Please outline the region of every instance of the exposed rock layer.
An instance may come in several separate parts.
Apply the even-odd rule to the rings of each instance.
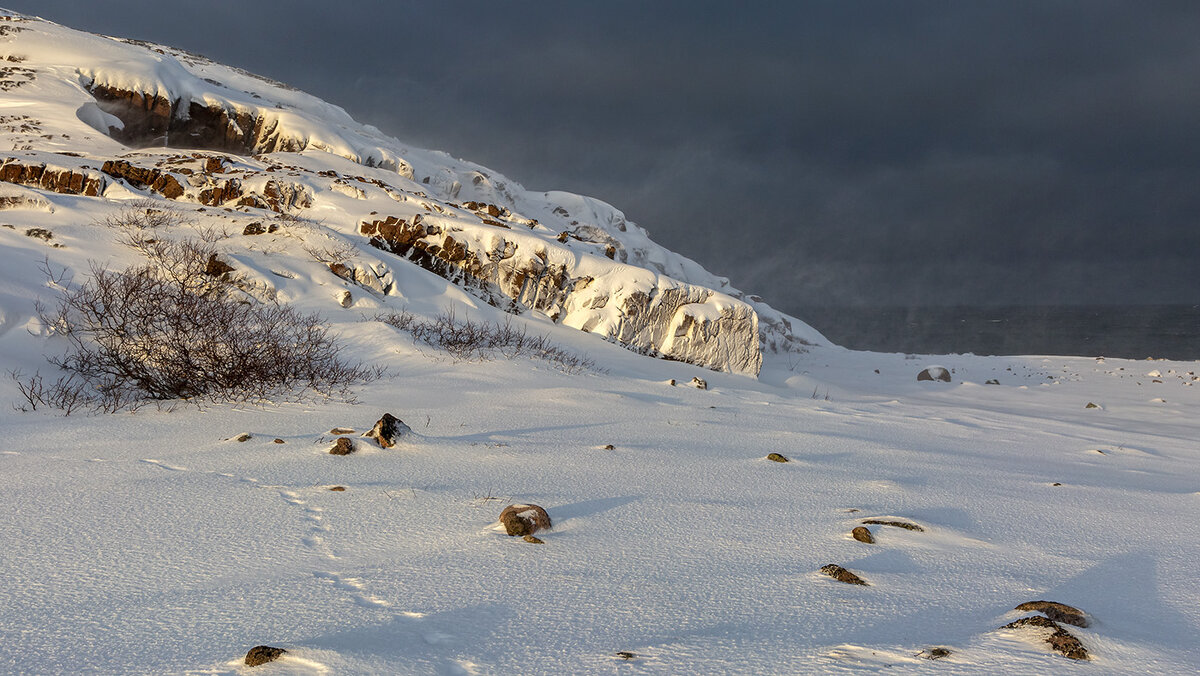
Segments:
[[[238,110],[219,105],[203,105],[198,102],[167,98],[161,95],[123,89],[102,84],[92,84],[88,89],[104,111],[120,119],[123,124],[122,128],[111,127],[108,132],[113,138],[133,147],[156,146],[224,151],[244,155],[275,152],[298,152],[305,149],[307,142],[280,133],[279,124],[249,110]]]
[[[99,196],[106,185],[104,177],[96,172],[80,168],[74,169],[56,167],[41,163],[29,163],[16,158],[7,158],[0,167],[0,182],[6,182],[50,191],[63,194]]]
[[[361,223],[359,230],[377,248],[399,255],[473,292],[492,305],[510,311],[537,310],[554,320],[602,335],[636,351],[732,372],[756,375],[761,365],[757,315],[749,305],[702,287],[659,276],[642,274],[642,284],[607,285],[600,278],[580,272],[573,252],[553,250],[543,241],[532,247],[498,229],[485,243],[424,219],[419,214],[410,221],[393,216]],[[614,277],[632,272],[635,268],[613,263],[600,269]]]

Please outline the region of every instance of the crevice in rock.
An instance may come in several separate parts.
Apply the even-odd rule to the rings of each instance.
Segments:
[[[221,105],[203,105],[195,101],[184,101],[179,98],[169,99],[161,95],[128,90],[92,82],[87,88],[103,111],[121,120],[123,128],[110,127],[107,132],[111,137],[131,147],[163,147],[220,151],[248,155],[276,152],[299,152],[307,147],[307,142],[281,134],[278,121],[248,110],[239,110]]]

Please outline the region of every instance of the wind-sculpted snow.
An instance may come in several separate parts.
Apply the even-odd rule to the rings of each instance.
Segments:
[[[171,200],[184,210],[216,207],[253,215],[291,214],[404,258],[448,280],[493,305],[515,313],[539,312],[557,323],[595,333],[638,352],[751,376],[758,374],[764,351],[793,351],[825,341],[815,331],[735,289],[694,262],[659,246],[618,210],[599,200],[561,192],[533,192],[491,170],[432,151],[410,148],[368,126],[358,125],[341,109],[290,88],[177,49],[75,32],[48,22],[15,17],[0,54],[27,73],[7,99],[0,131],[14,150],[0,164],[0,181],[66,194],[118,200],[140,197]]]

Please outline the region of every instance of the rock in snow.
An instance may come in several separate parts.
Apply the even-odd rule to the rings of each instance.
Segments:
[[[952,382],[950,371],[944,367],[938,366],[930,366],[919,372],[917,376],[917,381],[927,381]]]
[[[251,667],[259,666],[279,659],[282,655],[288,652],[283,649],[269,646],[261,645],[250,649],[246,655],[244,661],[245,665]]]
[[[1072,606],[1052,601],[1039,600],[1023,603],[1017,606],[1014,610],[1030,612],[1041,612],[1051,620],[1084,628],[1089,627],[1089,622],[1082,611]]]
[[[854,573],[836,564],[830,564],[823,566],[819,571],[841,582],[849,584],[865,586],[870,586],[866,581]]]
[[[860,526],[853,528],[851,534],[854,539],[860,542],[871,544],[875,542],[874,538],[870,530],[863,526]]]
[[[1053,620],[1040,616],[1033,616],[1019,619],[1002,627],[1004,629],[1014,629],[1030,627],[1045,629],[1049,630],[1044,636],[1046,642],[1056,651],[1068,658],[1078,660],[1090,660],[1090,655],[1079,639],[1070,633]]]
[[[361,436],[373,439],[383,448],[392,448],[403,434],[411,433],[411,429],[399,419],[389,413],[385,413],[376,423],[372,429]]]
[[[550,518],[546,510],[537,505],[525,504],[510,505],[503,509],[498,520],[505,527],[506,533],[510,536],[522,536],[531,535],[538,531],[552,528]]]

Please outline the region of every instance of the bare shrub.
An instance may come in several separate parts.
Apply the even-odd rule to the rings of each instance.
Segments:
[[[120,230],[148,230],[153,231],[161,227],[171,227],[181,225],[186,222],[185,216],[172,205],[152,199],[147,198],[133,200],[127,203],[115,214],[102,219],[99,223],[107,227]]]
[[[315,261],[327,265],[343,263],[354,258],[360,250],[353,243],[326,235],[323,242],[318,243],[306,242],[300,246]]]
[[[36,410],[40,407],[55,408],[63,411],[66,416],[82,406],[87,406],[90,400],[86,384],[74,374],[63,375],[53,382],[47,382],[40,372],[26,378],[20,370],[11,370],[9,374],[25,402],[24,404],[13,404],[15,409],[24,412]]]
[[[597,370],[594,361],[566,350],[554,344],[547,335],[530,336],[526,327],[515,327],[509,316],[502,322],[483,322],[457,318],[451,309],[429,320],[419,318],[409,312],[378,314],[374,319],[411,334],[414,338],[431,346],[445,351],[457,360],[472,361],[485,361],[498,354],[510,359],[528,357],[548,362],[566,373],[579,373]]]
[[[67,354],[49,360],[69,375],[56,386],[48,386],[37,376],[20,388],[27,401],[55,406],[56,391],[79,387],[88,407],[100,411],[120,410],[145,400],[200,399],[235,401],[299,398],[311,391],[327,397],[348,395],[351,384],[381,376],[383,371],[352,363],[340,357],[341,347],[318,314],[304,314],[291,307],[256,303],[211,272],[212,245],[194,240],[173,241],[132,236],[128,243],[148,257],[150,263],[117,272],[94,264],[88,282],[63,286],[55,310],[39,307],[40,319],[68,341]]]
[[[355,258],[360,252],[358,246],[351,241],[332,232],[324,226],[322,221],[309,218],[290,211],[277,214],[276,219],[280,226],[281,234],[292,237],[300,241],[301,249],[315,261],[325,265],[342,264]]]
[[[211,244],[231,237],[231,233],[229,229],[223,225],[213,224],[206,224],[194,226],[198,240]]]

